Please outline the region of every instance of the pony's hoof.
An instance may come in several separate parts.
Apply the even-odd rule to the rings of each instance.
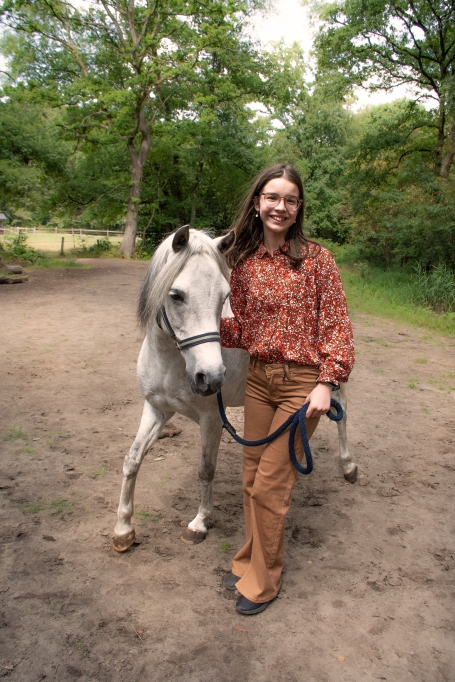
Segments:
[[[207,532],[198,531],[194,531],[187,527],[181,534],[180,538],[185,544],[194,545],[198,544],[204,541],[207,535]]]
[[[114,535],[112,545],[115,550],[119,552],[123,552],[127,550],[133,544],[135,537],[135,533],[134,529],[125,536],[118,536]]]
[[[356,464],[354,468],[351,472],[350,472],[344,475],[345,480],[350,483],[355,483],[357,479],[358,473],[358,468]]]

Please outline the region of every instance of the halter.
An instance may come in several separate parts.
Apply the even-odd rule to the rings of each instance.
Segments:
[[[201,344],[212,342],[220,343],[220,336],[218,332],[210,332],[193,336],[182,340],[178,340],[167,316],[164,306],[162,306],[157,315],[156,321],[160,329],[162,329],[160,322],[160,317],[161,317],[171,338],[174,342],[177,348],[182,351]]]

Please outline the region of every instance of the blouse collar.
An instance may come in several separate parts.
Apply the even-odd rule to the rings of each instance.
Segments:
[[[257,249],[256,254],[257,258],[262,258],[266,255],[269,255],[271,257],[275,256],[275,254],[279,254],[281,252],[287,252],[289,248],[290,242],[286,241],[281,248],[282,249],[278,248],[278,249],[274,251],[273,256],[268,252],[263,243],[261,243]]]

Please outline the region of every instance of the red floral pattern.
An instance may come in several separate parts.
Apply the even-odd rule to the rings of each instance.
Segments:
[[[231,276],[231,292],[230,301],[234,317],[221,319],[221,341],[223,346],[243,348],[264,363],[279,363],[292,362],[319,367],[318,381],[338,383],[347,380],[354,363],[353,335],[342,284],[334,259],[328,250],[322,246],[317,254],[314,246],[310,246],[313,257],[308,257],[295,269],[289,268],[289,258],[278,249],[271,256],[262,244],[254,253],[233,269]]]

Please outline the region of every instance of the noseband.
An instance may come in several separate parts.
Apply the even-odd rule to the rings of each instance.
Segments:
[[[220,336],[218,332],[212,332],[196,335],[182,340],[178,340],[167,316],[164,306],[162,306],[156,317],[156,321],[160,329],[162,329],[160,322],[160,317],[161,317],[171,338],[174,342],[177,348],[182,351],[201,344],[212,342],[220,343]]]

